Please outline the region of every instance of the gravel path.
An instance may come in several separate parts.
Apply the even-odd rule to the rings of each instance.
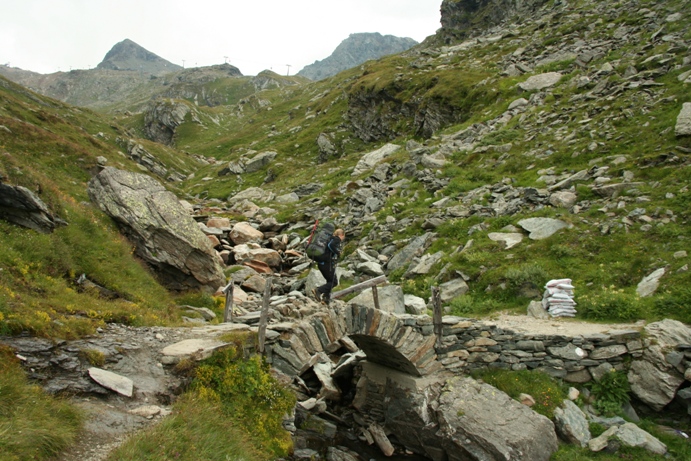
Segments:
[[[623,330],[633,330],[640,331],[645,325],[646,321],[639,321],[635,323],[623,323],[619,324],[605,323],[596,323],[586,322],[573,318],[562,318],[538,319],[524,315],[519,315],[504,313],[500,313],[481,320],[487,324],[496,325],[502,328],[518,332],[534,334],[574,336],[581,336],[606,333],[610,331]]]

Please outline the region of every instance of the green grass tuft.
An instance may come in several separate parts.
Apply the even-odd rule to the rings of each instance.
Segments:
[[[68,402],[45,394],[38,386],[29,384],[23,370],[10,350],[0,346],[0,456],[4,461],[45,460],[53,458],[71,445],[75,441],[83,422],[83,415]]]

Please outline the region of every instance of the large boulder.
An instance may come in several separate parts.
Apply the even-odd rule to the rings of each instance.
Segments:
[[[380,309],[386,312],[398,314],[405,314],[406,311],[403,292],[401,287],[397,285],[387,285],[377,287],[379,306]],[[364,290],[349,302],[374,308],[375,306],[374,301],[373,290],[371,289]]]
[[[539,90],[550,87],[554,86],[562,78],[562,74],[555,72],[547,73],[536,75],[530,77],[525,81],[518,84],[519,87],[525,91]]]
[[[450,461],[460,460],[505,461],[516,460],[547,461],[558,448],[558,443],[554,425],[549,419],[533,411],[492,386],[467,378],[459,378],[448,380],[439,399],[439,406],[436,411],[439,424],[439,434],[442,438],[441,445],[446,451]]]
[[[379,149],[366,154],[361,158],[352,172],[352,176],[357,176],[367,171],[372,168],[378,163],[382,161],[400,149],[400,146],[393,144],[387,144]]]
[[[385,408],[386,429],[394,435],[407,449],[435,460],[464,461],[503,461],[516,460],[547,461],[558,448],[558,443],[554,425],[550,420],[516,401],[503,392],[491,386],[467,377],[456,377],[443,373],[417,378],[391,370],[368,365],[364,370],[362,378],[370,382],[358,383],[356,398],[366,410],[369,400],[374,405],[377,399],[387,401]],[[377,384],[385,388],[384,395],[369,395]]]
[[[645,347],[641,358],[632,362],[628,375],[632,393],[642,401],[656,411],[660,411],[673,400],[678,389],[684,381],[684,370],[679,368],[675,358],[678,346],[688,346],[691,342],[691,328],[684,324],[674,320],[667,319],[662,321],[653,323],[645,327]]]
[[[136,254],[150,265],[163,285],[173,290],[182,291],[190,289],[201,289],[212,293],[225,282],[225,277],[220,263],[220,259],[209,240],[173,194],[165,189],[157,180],[145,175],[106,167],[88,183],[89,196],[103,211],[114,219],[124,234],[135,244]]]
[[[533,240],[538,240],[545,239],[551,236],[555,233],[564,228],[570,228],[569,224],[561,220],[550,218],[529,218],[518,221],[518,225],[530,233],[529,238]]]
[[[258,171],[267,166],[273,161],[278,154],[275,152],[263,152],[258,154],[254,157],[245,163],[245,172],[250,173]]]

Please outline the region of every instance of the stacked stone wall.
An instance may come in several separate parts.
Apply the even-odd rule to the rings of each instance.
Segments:
[[[485,368],[497,368],[517,371],[539,369],[569,382],[584,383],[600,376],[613,368],[617,370],[627,370],[631,359],[642,357],[643,345],[640,332],[633,330],[612,331],[606,334],[578,335],[539,335],[510,331],[474,320],[445,317],[444,322],[442,345],[436,347],[437,358],[447,370],[456,373],[466,373]]]
[[[442,342],[436,341],[432,320],[429,316],[395,315],[358,305],[350,305],[329,315],[316,316],[295,326],[291,334],[283,334],[278,341],[269,346],[270,362],[289,375],[297,375],[314,353],[335,351],[344,336],[352,337],[366,352],[369,360],[415,375],[425,375],[443,368],[456,374],[467,374],[479,369],[496,368],[517,371],[539,369],[568,382],[586,383],[613,369],[625,371],[632,359],[639,358],[643,355],[643,342],[639,331],[631,330],[612,331],[606,334],[594,334],[582,336],[531,334],[507,330],[477,320],[447,316],[443,318]]]

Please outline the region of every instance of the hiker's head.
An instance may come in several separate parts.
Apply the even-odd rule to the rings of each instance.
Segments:
[[[345,239],[345,234],[344,230],[339,228],[334,231],[334,236],[338,236],[343,242]]]

